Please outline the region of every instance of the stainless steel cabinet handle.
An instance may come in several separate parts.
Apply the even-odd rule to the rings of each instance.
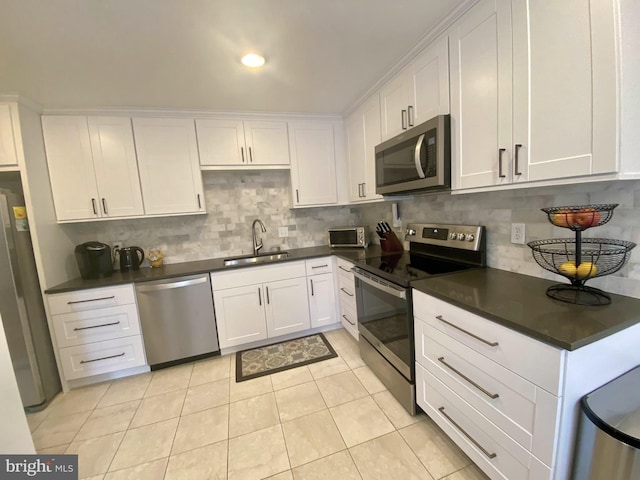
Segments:
[[[245,147],[241,147],[241,154],[242,162],[245,163],[244,148]]]
[[[362,198],[366,198],[366,182],[364,183],[362,183]]]
[[[125,355],[125,352],[122,352],[122,353],[114,355],[102,357],[90,360],[82,360],[81,359],[80,364],[92,363],[93,362],[110,359],[113,358],[121,357]]]
[[[248,147],[249,153],[249,160],[252,164],[253,163],[252,152],[252,147]]]
[[[451,365],[444,360],[444,357],[439,357],[437,360],[471,384],[491,399],[495,399],[499,397],[499,394],[490,392],[482,387]]]
[[[197,198],[198,206],[199,210],[201,207],[202,209],[201,204],[200,194],[197,194]]]
[[[106,199],[104,197],[100,200],[102,200],[102,204],[104,213],[106,215],[108,215],[108,212],[106,203]]]
[[[342,291],[346,294],[352,297],[354,296],[353,294],[341,287],[340,290]]]
[[[484,339],[466,330],[461,328],[454,324],[446,320],[440,315],[434,317],[444,323],[470,336],[492,347],[498,346],[500,344],[497,342],[492,342]]]
[[[312,269],[320,268],[324,268],[328,267],[328,264],[322,264],[324,265],[312,266]]]
[[[405,109],[401,110],[401,126],[403,130],[406,130],[407,128],[407,110],[403,110]]]
[[[356,326],[354,325],[356,324],[349,320],[349,319],[346,315],[343,314],[342,316],[346,321],[352,325],[353,325]]]
[[[426,176],[422,168],[420,160],[420,154],[424,140],[426,134],[422,134],[418,139],[415,147],[414,160],[416,169],[420,178],[425,178]]]
[[[495,453],[490,453],[484,448],[472,437],[457,423],[445,412],[445,407],[441,407],[437,409],[468,439],[478,448],[482,451],[482,452],[487,458],[492,459],[498,455]]]
[[[259,301],[259,305],[262,306],[261,294],[261,290],[259,287],[258,291]]]
[[[499,176],[500,178],[504,178],[507,176],[503,174],[502,161],[503,154],[506,149],[502,148],[500,148],[499,151]]]
[[[144,286],[146,285],[140,285],[136,286],[136,291],[141,292],[147,292],[163,290],[179,288],[208,282],[208,276],[204,276],[199,278],[168,283],[166,283]]]
[[[96,301],[107,300],[115,298],[114,294],[113,296],[103,297],[97,298],[84,300],[74,301],[68,301],[67,304],[69,305],[83,303],[91,302]]]
[[[358,194],[359,198],[362,198],[363,194],[362,196],[362,185],[364,184],[360,183],[358,185]]]
[[[120,320],[115,322],[109,323],[91,326],[83,327],[77,327],[72,330],[74,331],[78,331],[96,328],[110,326],[116,325],[120,324]]]
[[[519,170],[519,152],[520,148],[524,145],[520,144],[515,144],[514,155],[515,158],[514,163],[514,174],[517,175],[521,175],[521,173]]]
[[[408,112],[407,117],[408,115],[408,126],[414,126],[412,119],[413,115],[413,106],[409,105],[407,110]]]
[[[270,304],[269,290],[268,287],[265,287],[266,292],[266,296],[267,304]]]
[[[299,196],[299,191],[300,190],[296,189],[296,202],[299,203],[300,203]]]
[[[346,272],[351,273],[352,273],[351,269],[348,269],[341,266],[339,266],[340,269]]]
[[[312,296],[314,296],[314,292],[313,281],[314,280],[310,279],[311,293]]]
[[[94,215],[98,215],[97,207],[95,198],[91,198],[92,206]]]

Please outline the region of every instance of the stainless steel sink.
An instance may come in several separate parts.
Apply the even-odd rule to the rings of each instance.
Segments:
[[[259,255],[253,256],[246,256],[227,259],[224,260],[224,266],[233,266],[250,264],[265,263],[284,259],[288,258],[288,252],[279,252],[277,253],[267,254],[267,253]]]

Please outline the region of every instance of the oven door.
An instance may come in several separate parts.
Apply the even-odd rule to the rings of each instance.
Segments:
[[[411,296],[411,289],[398,286],[360,269],[353,269],[356,280],[356,297],[358,326],[360,335],[366,339],[388,362],[410,382],[415,381],[413,318]]]

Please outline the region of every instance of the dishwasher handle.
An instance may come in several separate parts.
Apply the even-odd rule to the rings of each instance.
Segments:
[[[183,280],[175,282],[165,283],[160,283],[152,285],[138,285],[136,288],[137,291],[142,292],[149,292],[156,291],[179,288],[200,284],[208,282],[208,276],[204,276],[199,278],[187,280]]]

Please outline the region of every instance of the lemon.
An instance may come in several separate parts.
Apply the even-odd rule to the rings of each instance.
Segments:
[[[576,278],[581,279],[594,277],[597,273],[597,269],[596,265],[590,262],[583,262],[576,268]]]
[[[568,261],[564,263],[558,268],[558,270],[561,274],[566,276],[570,278],[575,278],[577,274],[577,269],[574,261]]]

